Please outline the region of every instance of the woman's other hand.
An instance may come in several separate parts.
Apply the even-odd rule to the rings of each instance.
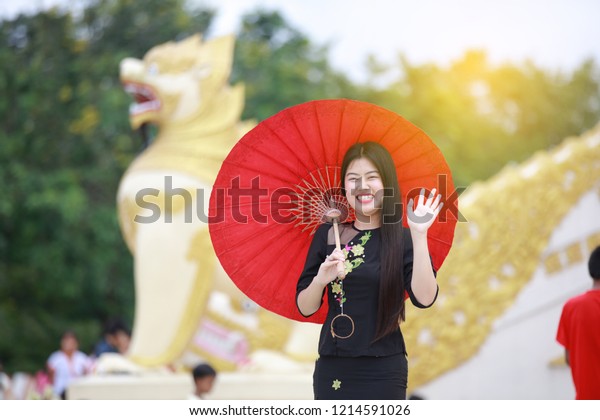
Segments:
[[[325,260],[321,265],[317,274],[316,279],[319,283],[324,286],[333,281],[341,275],[343,276],[345,272],[344,264],[345,260],[344,254],[341,250],[335,249],[331,254],[327,256]]]

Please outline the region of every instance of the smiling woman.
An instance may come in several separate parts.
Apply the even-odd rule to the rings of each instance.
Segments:
[[[395,167],[389,152],[378,143],[366,142],[352,145],[344,156],[341,171],[345,194],[356,216],[356,221],[342,225],[343,251],[335,248],[331,226],[327,224],[320,226],[312,241],[303,271],[297,285],[297,303],[299,312],[304,316],[312,316],[320,307],[325,294],[329,303],[327,318],[322,328],[319,345],[319,359],[316,363],[313,383],[315,399],[405,399],[408,370],[404,340],[399,325],[404,318],[404,299],[407,294],[415,306],[424,308],[432,305],[436,298],[438,289],[427,244],[427,232],[441,209],[440,196],[434,197],[433,190],[426,202],[421,195],[416,209],[409,208],[421,217],[418,221],[409,219],[410,230],[402,226],[402,201]],[[344,276],[338,275],[340,263],[345,267]]]
[[[319,399],[402,399],[406,394],[407,363],[404,342],[399,326],[406,296],[418,307],[430,306],[436,298],[437,286],[434,273],[441,265],[451,246],[457,214],[449,213],[443,222],[437,219],[441,200],[433,191],[442,188],[441,179],[449,202],[453,202],[451,174],[440,151],[423,131],[393,112],[369,103],[344,99],[332,99],[306,102],[283,110],[260,123],[240,139],[224,161],[214,185],[210,206],[211,214],[223,206],[225,219],[209,224],[212,242],[225,271],[245,294],[263,308],[295,320],[322,323],[319,348],[320,357],[315,370],[315,397]],[[265,222],[249,218],[243,223],[236,221],[235,212],[270,214],[279,203],[277,191],[289,190],[288,220],[284,223],[270,216]],[[334,225],[323,221],[329,205],[336,206],[340,218],[339,247]],[[428,197],[422,192],[415,206],[405,194],[421,187],[432,191]],[[242,190],[251,196],[243,200],[234,200]],[[263,192],[260,199],[252,199],[250,192]],[[409,202],[409,211],[404,212],[405,202]],[[218,191],[227,199],[220,202]],[[361,214],[354,223],[355,213]]]

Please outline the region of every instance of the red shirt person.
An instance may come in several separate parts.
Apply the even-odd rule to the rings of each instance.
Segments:
[[[567,301],[563,308],[557,332],[557,341],[565,347],[565,354],[566,362],[570,367],[576,392],[576,399],[587,400],[600,400],[600,245],[591,254],[588,265],[590,275],[594,281],[592,289]]]

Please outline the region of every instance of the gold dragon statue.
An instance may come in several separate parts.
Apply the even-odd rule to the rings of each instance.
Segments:
[[[287,338],[288,322],[253,306],[235,287],[221,268],[212,247],[207,227],[207,207],[212,185],[223,160],[236,141],[253,126],[251,122],[240,122],[244,101],[243,85],[229,86],[228,81],[233,58],[234,36],[226,36],[203,42],[199,34],[177,42],[170,42],[151,48],[142,60],[127,58],[121,62],[120,77],[125,89],[135,100],[130,109],[130,120],[133,130],[148,124],[157,125],[157,134],[150,144],[132,163],[122,178],[117,195],[119,219],[123,236],[134,257],[135,311],[132,338],[128,358],[141,366],[151,367],[172,364],[189,352],[211,361],[221,369],[235,369],[252,350],[263,346],[281,348]]]
[[[542,265],[547,274],[563,268],[555,252],[545,255],[545,251],[552,234],[563,219],[585,194],[594,191],[600,196],[600,125],[579,137],[568,138],[560,145],[549,151],[540,151],[521,165],[509,165],[489,180],[471,185],[460,198],[460,211],[464,219],[456,225],[454,244],[438,275],[440,291],[436,304],[429,310],[407,309],[406,339],[410,362],[409,383],[412,388],[416,388],[463,364],[477,354],[492,330],[495,321],[513,305],[519,293],[532,278],[535,270]],[[591,231],[571,245],[566,253],[570,262],[584,261],[584,250],[600,245],[600,232]]]

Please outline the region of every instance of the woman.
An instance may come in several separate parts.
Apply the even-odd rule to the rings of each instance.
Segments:
[[[65,331],[61,337],[60,350],[53,352],[50,356],[47,362],[47,368],[50,379],[53,385],[53,393],[62,399],[67,399],[67,389],[73,379],[83,376],[89,373],[91,369],[91,362],[87,355],[79,350],[79,342],[76,334],[72,331]]]
[[[342,163],[342,180],[349,205],[354,209],[356,219],[353,223],[340,225],[341,250],[335,249],[334,230],[330,224],[323,224],[316,231],[308,253],[304,269],[298,281],[296,302],[301,315],[308,317],[318,310],[326,292],[330,310],[321,332],[319,344],[319,358],[316,363],[313,380],[315,399],[405,399],[408,373],[405,344],[398,322],[404,319],[404,303],[406,294],[415,306],[425,308],[434,304],[438,289],[427,246],[427,232],[441,209],[440,196],[435,197],[435,188],[426,200],[422,191],[415,210],[411,199],[408,206],[408,230],[402,226],[402,202],[395,167],[388,151],[382,146],[373,142],[357,143],[347,151]]]

